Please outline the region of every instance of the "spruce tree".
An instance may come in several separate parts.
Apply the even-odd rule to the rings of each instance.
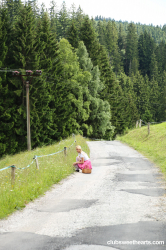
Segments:
[[[60,38],[66,38],[68,28],[70,24],[69,14],[67,10],[67,7],[65,2],[63,2],[60,10],[58,16],[58,20],[57,33],[57,37]]]
[[[161,121],[166,121],[166,73],[165,70],[162,74],[161,83],[160,83],[161,85],[159,91],[159,101],[160,105],[158,107],[159,112],[158,115],[158,120]]]
[[[105,35],[106,33],[105,22],[99,21],[97,24],[98,39],[99,39],[100,44],[106,47],[106,42]]]
[[[150,69],[150,79],[152,80],[153,79],[158,80],[158,63],[157,62],[155,53],[153,52],[151,56]]]
[[[84,16],[83,9],[82,11],[80,4],[76,12],[76,20],[75,18],[76,22],[77,28],[79,31],[81,27],[84,20]]]
[[[50,4],[49,14],[50,16],[51,25],[51,29],[53,33],[57,33],[58,21],[58,12],[56,2],[53,0],[52,0]]]
[[[120,51],[125,50],[126,44],[126,36],[122,25],[121,23],[119,27],[118,38],[118,44]]]
[[[135,75],[138,69],[138,42],[137,38],[136,29],[135,25],[132,23],[131,22],[128,26],[128,28],[126,40],[126,58],[124,68],[125,66],[125,73],[128,74],[130,73],[134,66],[134,72],[133,72]]]
[[[116,75],[120,73],[122,64],[121,59],[121,57],[118,45],[118,33],[115,22],[113,21],[109,21],[106,27],[106,43],[107,49],[109,53],[111,66],[113,67],[114,72],[116,72]]]
[[[139,116],[138,110],[136,104],[135,95],[134,90],[133,83],[130,77],[127,76],[123,73],[122,72],[118,79],[123,92],[124,98],[123,103],[124,101],[125,111],[124,116],[124,120],[126,128],[131,128],[135,125],[135,121],[138,120]]]
[[[18,144],[16,139],[14,125],[14,118],[13,116],[16,111],[16,104],[12,101],[12,97],[13,93],[12,92],[9,88],[7,80],[7,73],[2,71],[0,73],[0,96],[1,94],[0,103],[0,156],[4,155],[5,154],[15,153],[17,150],[17,144]],[[4,8],[0,10],[1,11],[0,20],[0,68],[6,68],[7,66],[8,48],[9,44],[8,37],[10,30],[10,22],[8,12],[6,8]]]
[[[158,83],[155,79],[154,77],[153,77],[150,82],[150,96],[151,110],[152,118],[154,121],[158,121],[159,113],[158,115],[159,111],[159,105],[158,107],[159,101],[159,88]]]
[[[74,48],[78,48],[79,38],[79,33],[74,21],[73,21],[71,25],[68,30],[67,35],[67,39],[72,46]]]
[[[147,73],[147,75],[150,76],[150,66],[152,53],[155,51],[155,43],[152,37],[145,31],[141,34],[138,40],[138,46],[139,64],[139,69],[144,77]]]
[[[150,96],[149,91],[150,93],[149,86],[149,80],[147,76],[146,76],[144,80],[143,76],[138,72],[137,73],[135,76],[132,76],[133,85],[135,96],[137,108],[141,119],[143,119],[143,117],[147,110],[149,110],[151,112],[150,100]]]
[[[41,49],[38,48],[44,44],[40,41],[40,37],[37,35],[35,27],[35,21],[31,5],[25,5],[21,10],[19,19],[18,20],[13,31],[12,42],[12,46],[11,48],[13,52],[11,55],[11,68],[17,68],[23,74],[25,74],[25,70],[32,70],[34,73],[36,69],[40,69],[40,55]],[[51,97],[49,92],[48,85],[42,78],[34,78],[32,83],[30,86],[30,103],[31,125],[31,131],[32,147],[50,143],[49,133],[50,129],[49,130],[52,117],[48,114],[46,115],[43,111],[48,109],[49,104]],[[14,114],[14,128],[15,128],[18,145],[17,151],[18,150],[26,149],[26,118],[25,95],[25,87],[20,78],[11,78],[9,82],[10,84],[10,88],[13,94],[12,100],[16,105],[17,110]],[[31,80],[27,76],[24,80]]]
[[[98,57],[100,45],[97,39],[97,35],[93,27],[92,23],[89,19],[88,17],[85,17],[80,30],[80,40],[83,41],[86,47],[90,57],[91,58],[93,63],[95,66],[98,65]]]

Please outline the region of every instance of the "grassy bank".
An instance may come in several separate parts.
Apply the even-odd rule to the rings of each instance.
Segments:
[[[157,165],[158,165],[166,177],[166,123],[161,123],[163,124],[155,125],[151,125],[150,128],[150,135],[148,135],[147,127],[143,127],[141,128],[131,130],[129,133],[123,136],[118,136],[117,139],[131,146],[138,151],[148,158]]]
[[[73,144],[74,140],[72,137],[58,143],[53,144],[53,145],[35,149],[29,152],[23,152],[19,154],[12,156],[7,156],[0,160],[0,169],[9,166],[14,165],[17,167],[16,172],[15,183],[14,188],[11,184],[11,168],[0,172],[0,220],[13,212],[22,208],[28,203],[44,193],[46,191],[54,184],[65,178],[74,172],[72,164],[74,162],[77,155],[75,148],[75,145],[81,145],[84,151],[89,154],[89,149],[86,143],[86,140],[80,136],[76,136],[76,143],[71,147],[69,147]],[[17,168],[23,168],[27,166],[32,162],[34,155],[40,156],[41,155],[47,155],[58,151],[63,150],[64,147],[67,147],[67,156],[65,157],[63,152],[56,155],[38,158],[39,164],[39,170],[36,169],[35,161],[29,168],[22,170]]]

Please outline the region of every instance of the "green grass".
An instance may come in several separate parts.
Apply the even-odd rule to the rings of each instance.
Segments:
[[[36,169],[35,161],[29,168],[27,168],[24,170],[16,169],[15,185],[12,187],[11,180],[11,168],[0,172],[0,219],[4,218],[16,210],[22,209],[28,203],[46,192],[54,184],[65,178],[74,172],[74,169],[72,164],[76,159],[77,153],[75,149],[75,145],[81,145],[82,149],[89,154],[89,149],[85,139],[80,136],[76,136],[76,143],[69,149],[70,145],[72,145],[74,140],[72,137],[60,142],[61,143],[56,143],[50,146],[46,146],[41,148],[37,148],[29,152],[28,151],[24,152],[11,156],[7,156],[0,160],[0,169],[9,166],[14,165],[18,168],[24,168],[32,162],[34,155],[38,155],[37,156],[50,154],[58,151],[63,150],[64,147],[68,147],[67,152],[67,156],[65,157],[63,152],[53,156],[45,157],[38,158],[39,164],[39,170]]]
[[[159,166],[161,170],[164,174],[166,177],[166,123],[161,123],[163,124],[155,125],[151,125],[150,128],[150,135],[148,135],[148,130],[147,126],[129,131],[126,135],[122,136],[118,136],[116,139],[128,144],[148,158],[154,163],[158,166]]]

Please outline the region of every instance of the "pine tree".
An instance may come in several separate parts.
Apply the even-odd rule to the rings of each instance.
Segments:
[[[13,118],[13,114],[16,110],[14,104],[13,106],[11,95],[12,97],[12,93],[9,89],[7,81],[7,76],[6,72],[1,71],[0,74],[0,91],[1,95],[0,102],[0,156],[1,156],[8,153],[8,154],[13,153],[16,151],[17,147],[17,142],[15,139],[15,135],[13,126],[14,124]],[[0,67],[4,69],[7,65],[8,48],[9,44],[8,37],[10,30],[10,22],[8,12],[6,8],[4,8],[0,10],[1,11],[0,20]]]
[[[67,10],[67,7],[65,2],[63,2],[61,8],[59,12],[58,19],[57,35],[58,38],[66,38],[68,28],[70,24],[69,14]]]
[[[79,33],[77,28],[76,27],[75,23],[73,21],[67,33],[67,39],[72,46],[74,48],[78,48],[79,38]]]
[[[18,68],[20,72],[25,74],[25,70],[35,70],[39,69],[40,57],[40,49],[39,51],[40,38],[37,34],[34,26],[35,21],[31,5],[25,5],[21,10],[19,19],[18,20],[13,31],[12,42],[11,67]],[[50,138],[47,136],[50,132],[50,129],[49,129],[52,117],[48,114],[46,115],[43,111],[47,109],[51,100],[51,97],[49,92],[48,85],[43,79],[34,78],[31,86],[30,84],[30,99],[31,121],[31,129],[32,147],[41,146],[39,145],[47,144],[51,142]],[[26,118],[25,95],[25,87],[20,78],[13,78],[9,80],[9,86],[12,93],[12,101],[16,107],[16,111],[13,112],[14,122],[14,126],[16,133],[16,141],[18,142],[18,146],[17,150],[19,151],[26,148]]]
[[[122,25],[121,23],[119,27],[118,40],[118,44],[120,51],[125,50],[126,46],[126,36]]]
[[[148,76],[150,76],[150,66],[152,53],[155,51],[155,43],[151,36],[145,30],[144,33],[141,34],[138,41],[138,45],[139,63],[139,69],[143,75],[144,77],[147,73]]]
[[[151,79],[155,78],[153,79],[158,80],[158,63],[157,62],[155,53],[153,52],[151,56],[150,69],[150,79]]]
[[[124,120],[126,128],[131,128],[135,125],[135,121],[138,120],[139,116],[137,106],[136,107],[135,95],[134,90],[133,83],[130,77],[128,77],[123,73],[122,72],[118,79],[123,92],[124,97],[123,101],[125,108],[124,116]]]
[[[132,23],[131,22],[128,26],[128,28],[126,40],[126,52],[125,69],[125,73],[128,74],[129,74],[129,71],[134,67],[134,75],[137,71],[139,69],[135,67],[138,65],[138,42],[137,38],[136,29],[135,25]],[[134,66],[133,65],[134,63]]]
[[[57,33],[58,21],[58,12],[56,2],[53,0],[51,1],[51,5],[49,11],[50,18],[51,24],[51,29],[53,33]]]
[[[150,100],[149,85],[150,85],[148,77],[146,75],[145,80],[143,77],[138,71],[136,75],[132,77],[133,85],[135,96],[137,108],[141,119],[143,119],[143,117],[147,111],[151,112]]]
[[[162,73],[161,84],[159,91],[159,100],[160,106],[158,106],[158,111],[159,109],[158,116],[158,120],[161,121],[166,121],[166,73],[165,71]]]
[[[110,62],[113,68],[114,72],[116,72],[116,75],[120,73],[122,64],[121,59],[120,53],[118,45],[118,33],[115,22],[113,21],[109,21],[106,27],[106,43],[107,49],[109,53],[110,58]]]
[[[121,63],[124,69],[125,56],[126,50],[126,35],[123,29],[123,27],[121,23],[119,27],[118,38],[118,45],[120,53],[121,59]]]
[[[84,15],[83,11],[80,6],[80,4],[76,12],[76,20],[75,18],[76,22],[77,28],[79,31],[81,27],[84,20]]]
[[[80,41],[81,39],[84,43],[86,47],[90,57],[91,58],[94,65],[96,66],[98,63],[98,56],[100,45],[97,39],[97,35],[93,27],[91,22],[87,16],[84,20],[80,30]]]
[[[76,7],[74,3],[71,5],[71,6],[70,10],[71,20],[75,22],[76,18]]]
[[[157,47],[156,51],[155,51],[157,63],[158,63],[158,71],[160,75],[164,70],[165,68],[166,50],[165,47],[165,43],[163,40]]]
[[[106,31],[105,26],[105,22],[100,21],[97,23],[97,27],[98,37],[100,44],[106,47],[106,42],[105,39],[106,41],[105,37]]]
[[[10,21],[13,26],[16,21],[18,17],[20,12],[20,8],[22,7],[22,3],[21,0],[6,0],[6,4],[10,18]]]
[[[155,79],[154,77],[153,77],[150,82],[150,95],[151,111],[152,116],[153,114],[152,118],[154,121],[158,121],[158,116],[159,118],[158,111],[159,106],[156,104],[159,103],[159,88],[158,83]]]

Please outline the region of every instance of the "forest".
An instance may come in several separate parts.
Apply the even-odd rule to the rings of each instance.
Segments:
[[[13,77],[12,72],[16,70],[23,74],[28,70],[42,70],[42,76],[34,77],[30,86],[30,112],[32,148],[44,145],[48,145],[54,142],[66,138],[73,133],[92,138],[111,140],[115,138],[117,134],[122,134],[135,126],[136,120],[141,119],[147,122],[158,122],[166,120],[166,60],[165,27],[144,26],[138,30],[138,24],[122,22],[97,17],[94,19],[85,14],[81,8],[76,9],[74,3],[68,10],[65,3],[58,9],[56,2],[52,1],[49,10],[44,5],[38,6],[36,0],[29,1],[23,4],[20,0],[5,0],[0,8],[0,156],[26,150],[26,139],[27,135],[26,122],[26,89],[20,77]]]

